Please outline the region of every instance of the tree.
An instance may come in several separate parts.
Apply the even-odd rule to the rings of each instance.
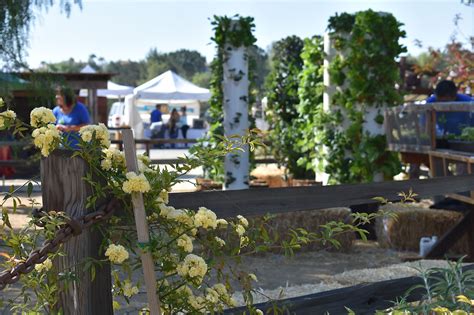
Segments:
[[[192,50],[181,49],[176,51],[164,54],[168,64],[173,69],[181,75],[188,79],[192,79],[192,78],[195,73],[202,72],[206,71],[207,67],[205,57],[201,55],[198,51]]]
[[[193,75],[192,82],[198,86],[201,87],[205,88],[209,88],[210,86],[211,76],[211,72],[207,71],[208,72],[200,72]]]
[[[119,60],[117,60],[119,61],[112,61],[106,64],[103,68],[105,72],[117,74],[113,77],[113,81],[120,84],[132,86],[137,86],[144,82],[146,68],[144,61]]]
[[[151,79],[168,70],[171,70],[186,78],[186,79],[191,80],[196,73],[207,71],[206,59],[199,52],[192,50],[181,49],[174,52],[164,53],[159,53],[156,48],[152,48],[148,53],[145,59],[146,68],[147,70],[144,78],[147,80]]]
[[[67,60],[54,63],[48,63],[43,61],[41,64],[40,70],[45,71],[51,72],[72,73],[77,73],[88,63],[80,61],[76,61],[74,58],[70,58]]]
[[[248,48],[249,59],[251,63],[250,66],[253,71],[252,74],[253,78],[254,86],[260,96],[264,89],[265,80],[268,75],[270,71],[269,61],[268,59],[268,55],[265,50],[255,45]]]
[[[414,70],[419,75],[435,73],[437,75],[432,76],[429,87],[434,88],[439,81],[443,79],[450,79],[454,81],[462,93],[471,93],[474,89],[474,59],[474,52],[468,49],[464,48],[462,43],[455,41],[451,41],[443,50],[439,49],[434,49],[430,47],[427,52],[422,52],[417,58],[411,59],[415,62]]]
[[[23,59],[26,54],[26,48],[28,44],[28,39],[29,31],[35,19],[35,15],[42,10],[46,10],[54,5],[56,1],[52,0],[19,0],[17,1],[11,0],[2,1],[0,12],[0,67],[4,69],[21,68],[28,67]],[[61,9],[68,17],[74,4],[82,8],[82,0],[62,0],[58,3]]]

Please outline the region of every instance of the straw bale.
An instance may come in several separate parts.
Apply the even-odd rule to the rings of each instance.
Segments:
[[[402,250],[419,251],[419,243],[421,237],[428,237],[436,235],[439,238],[443,236],[445,232],[455,225],[461,219],[463,215],[458,212],[438,209],[431,209],[409,204],[387,204],[380,208],[386,211],[392,211],[397,214],[397,218],[377,218],[375,225],[377,239],[381,247]],[[466,234],[452,247],[451,252],[458,254],[464,254],[468,252],[468,240]]]
[[[287,187],[289,183],[285,179],[285,169],[274,164],[268,165],[260,165],[251,172],[251,176],[256,178],[260,180],[264,180],[268,183],[268,187],[274,188],[277,187]]]
[[[348,208],[344,208],[340,207],[309,211],[299,211],[280,214],[275,215],[268,223],[267,229],[271,235],[279,235],[281,241],[290,239],[292,238],[288,235],[291,229],[303,228],[309,232],[317,233],[320,229],[320,226],[332,221],[339,221],[348,222],[350,219],[351,210]],[[341,246],[337,250],[347,251],[352,246],[352,242],[355,238],[355,233],[345,233],[335,237],[335,239],[339,241]],[[304,246],[301,251],[319,250],[324,248],[331,249],[337,249],[327,244],[321,244],[321,242],[312,242],[312,243]],[[254,224],[258,223],[261,217],[254,217],[252,220]]]

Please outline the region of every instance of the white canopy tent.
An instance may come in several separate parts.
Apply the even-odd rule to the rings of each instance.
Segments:
[[[212,95],[208,89],[202,88],[188,81],[172,71],[168,70],[160,75],[134,89],[133,93],[134,97],[134,104],[138,109],[144,121],[149,121],[150,113],[154,108],[156,104],[164,104],[168,105],[168,109],[175,108],[179,110],[182,106],[186,106],[188,114],[188,119],[190,126],[193,118],[199,118],[200,112],[200,101],[208,101]],[[168,114],[164,114],[162,119],[167,119]]]
[[[211,94],[209,90],[204,88],[199,87],[181,77],[172,71],[170,70],[135,88],[133,92],[136,100],[164,100],[168,101],[175,100],[183,100],[206,101],[210,99]]]
[[[80,71],[80,73],[97,73],[97,72],[93,67],[88,64],[84,66]]]
[[[130,86],[121,85],[108,80],[107,85],[107,89],[101,89],[97,90],[97,96],[101,97],[105,97],[111,99],[119,99],[124,97],[133,93],[134,88]],[[87,90],[81,90],[80,92],[80,96],[85,97],[87,97]]]
[[[143,122],[137,109],[134,105],[134,99],[133,95],[126,95],[124,102],[124,113],[122,123],[127,126],[130,126],[133,131],[134,131],[134,135],[136,139],[142,139],[144,134],[144,129]]]

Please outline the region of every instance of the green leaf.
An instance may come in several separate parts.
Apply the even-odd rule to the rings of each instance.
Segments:
[[[30,197],[33,191],[33,185],[30,181],[27,186],[27,196]]]
[[[92,264],[90,267],[91,269],[90,268],[91,272],[91,281],[95,281],[94,280],[96,276],[96,270],[95,265]]]

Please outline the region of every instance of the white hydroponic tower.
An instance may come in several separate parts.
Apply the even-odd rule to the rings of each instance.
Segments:
[[[224,133],[227,138],[234,135],[243,136],[247,133],[249,128],[248,109],[248,103],[249,97],[248,92],[249,88],[247,47],[242,46],[235,47],[228,43],[225,43],[223,61],[223,91]],[[225,158],[224,165],[224,170],[225,180],[223,190],[230,190],[245,189],[249,187],[249,149],[247,145],[243,151],[228,154]],[[233,21],[231,28],[238,28],[238,21]]]

